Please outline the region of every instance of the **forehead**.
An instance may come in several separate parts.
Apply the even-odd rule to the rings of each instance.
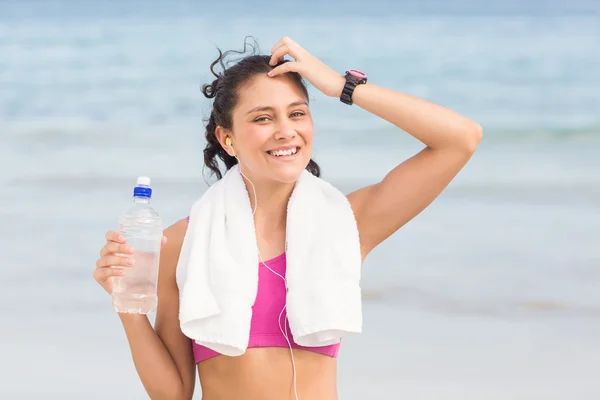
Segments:
[[[307,100],[300,86],[287,76],[268,77],[265,73],[251,79],[248,83],[241,87],[238,96],[238,107],[243,110],[259,106],[276,106],[281,105],[286,106],[294,101],[303,100]]]

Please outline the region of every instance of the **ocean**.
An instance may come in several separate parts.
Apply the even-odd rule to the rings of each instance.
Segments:
[[[600,58],[600,5],[598,1],[543,2],[425,1],[267,2],[121,1],[0,1],[0,272],[0,399],[147,399],[133,366],[125,336],[107,296],[91,277],[106,230],[115,228],[117,215],[127,206],[136,175],[149,175],[153,181],[156,207],[169,224],[187,215],[190,205],[207,188],[202,168],[203,124],[210,106],[199,87],[210,79],[209,65],[219,49],[241,48],[246,35],[254,36],[265,53],[286,34],[338,71],[354,68],[366,71],[371,82],[421,97],[453,109],[481,123],[485,136],[477,153],[448,189],[427,209],[375,250],[364,265],[365,322],[363,335],[346,340],[340,354],[339,383],[340,400],[379,399],[591,400],[600,398],[597,372],[600,368]],[[402,131],[356,107],[348,107],[309,88],[316,127],[315,157],[327,179],[346,192],[379,180],[389,169],[421,149],[421,145]]]

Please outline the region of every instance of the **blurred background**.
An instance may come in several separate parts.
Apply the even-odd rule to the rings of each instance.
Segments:
[[[106,230],[115,228],[117,215],[128,205],[137,174],[153,178],[155,206],[169,224],[187,215],[190,205],[207,188],[202,171],[203,119],[209,116],[210,104],[201,94],[200,85],[211,80],[209,65],[220,49],[241,49],[246,35],[254,35],[264,53],[286,34],[341,73],[350,68],[365,70],[371,82],[416,95],[461,112],[484,126],[484,139],[474,158],[437,201],[368,256],[364,269],[365,323],[363,335],[346,340],[339,357],[340,400],[377,399],[537,399],[586,400],[600,398],[600,211],[600,2],[596,0],[547,1],[419,0],[232,2],[109,0],[0,0],[0,390],[1,399],[147,399],[135,371],[121,324],[111,308],[110,300],[91,276]],[[346,192],[381,179],[386,172],[422,147],[407,134],[356,107],[348,107],[310,88],[316,131],[316,159],[321,165],[324,177]]]

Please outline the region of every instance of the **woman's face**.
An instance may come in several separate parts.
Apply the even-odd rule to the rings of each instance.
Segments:
[[[264,74],[255,77],[239,89],[238,102],[233,111],[233,131],[221,134],[231,136],[232,149],[226,148],[230,155],[236,154],[241,165],[242,172],[252,180],[256,179],[262,181],[295,182],[311,160],[313,145],[313,123],[306,97],[299,85],[290,78],[284,75],[272,78]],[[225,144],[225,138],[220,138],[221,143]]]

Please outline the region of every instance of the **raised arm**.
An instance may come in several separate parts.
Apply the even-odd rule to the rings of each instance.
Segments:
[[[433,201],[459,172],[470,158],[481,140],[482,132],[480,125],[448,109],[418,98],[369,83],[356,86],[352,98],[354,104],[392,123],[422,142],[427,147],[411,158],[399,164],[380,182],[358,190],[348,195],[358,222],[363,258],[375,247],[414,217]],[[276,67],[267,75],[274,77],[290,71],[298,72],[325,95],[339,99],[346,81],[344,77],[323,63],[287,36],[273,45],[271,63],[275,67],[287,54],[295,59]]]
[[[355,212],[361,237],[363,258],[376,246],[417,215],[433,201],[460,171],[471,157],[481,140],[482,132],[480,125],[446,108],[415,97],[371,84],[358,85],[353,95],[354,104],[392,123],[421,141],[426,147],[414,156],[402,162],[388,173],[381,182],[359,189],[348,196]]]

